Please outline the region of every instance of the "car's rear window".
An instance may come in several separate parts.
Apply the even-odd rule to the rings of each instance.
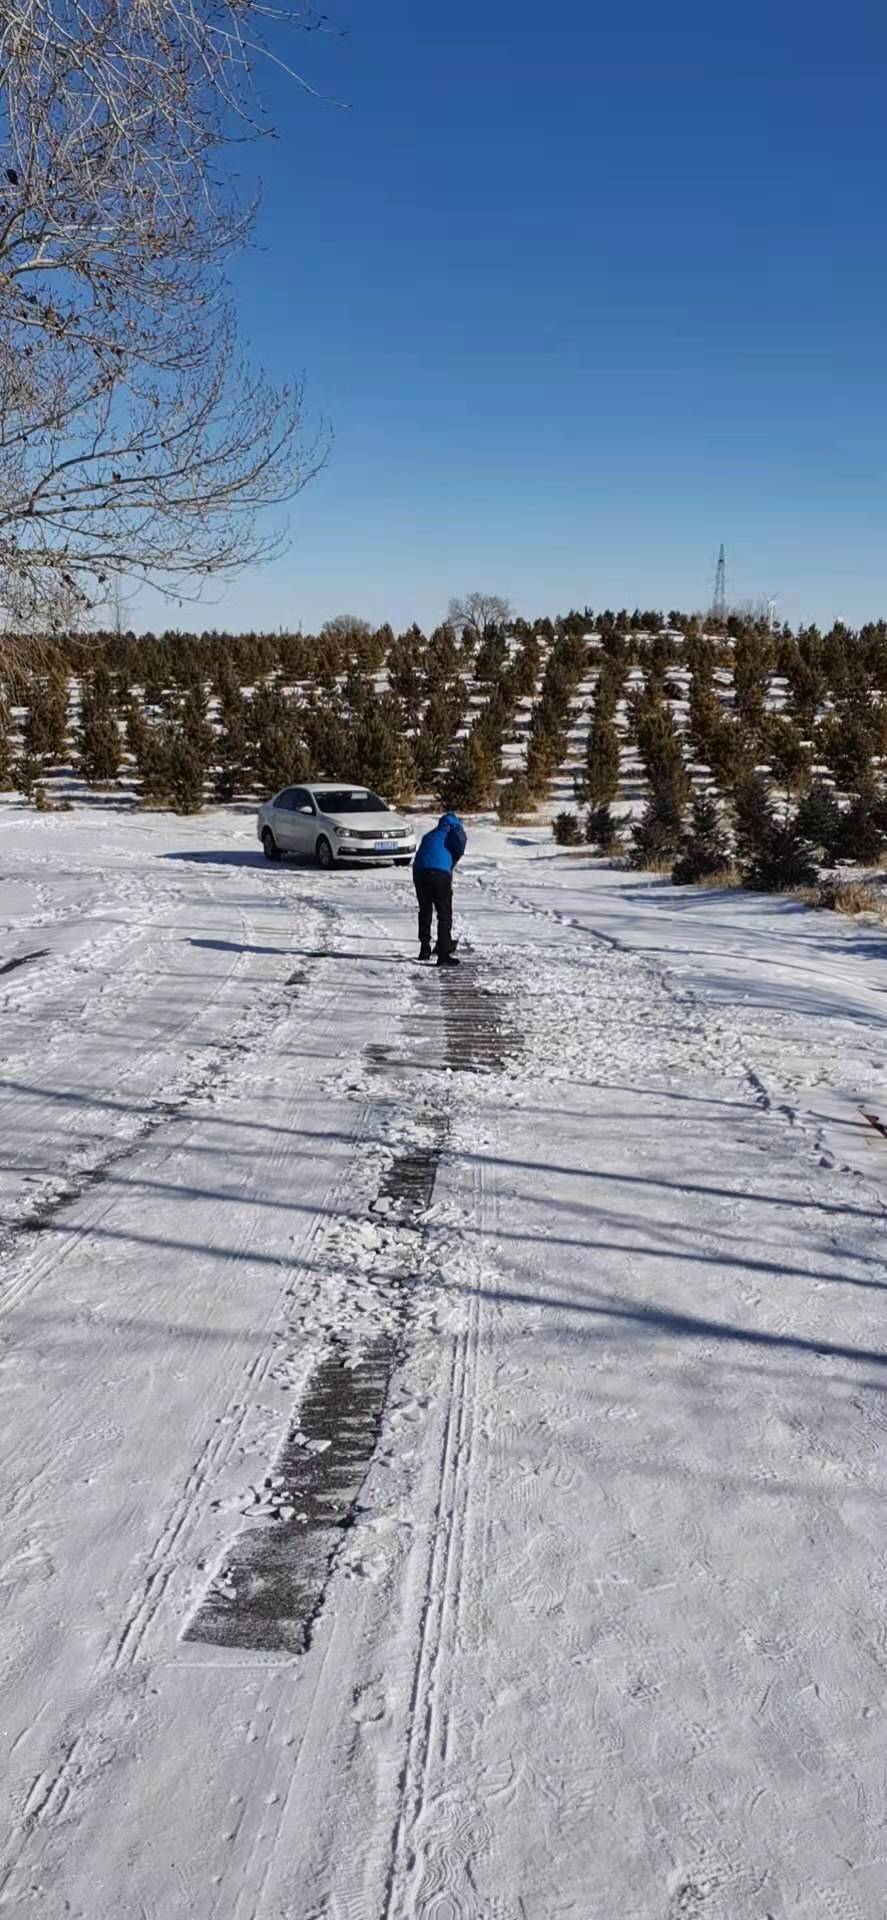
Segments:
[[[377,795],[366,790],[343,790],[317,792],[316,798],[321,811],[331,815],[355,813],[376,813],[390,811],[386,803]]]

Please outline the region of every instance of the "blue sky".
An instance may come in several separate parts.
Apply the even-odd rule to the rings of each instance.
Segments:
[[[329,0],[349,37],[303,42],[301,64],[313,83],[350,103],[346,112],[307,98],[276,77],[271,90],[282,137],[257,155],[265,187],[258,246],[234,275],[245,338],[277,379],[304,371],[310,411],[329,417],[336,436],[326,472],[292,508],[293,544],[285,560],[242,580],[200,613],[208,625],[316,624],[337,610],[433,625],[451,593],[476,587],[505,593],[527,614],[582,604],[700,606],[709,592],[720,540],[727,545],[728,591],[735,599],[775,592],[783,618],[860,620],[887,607],[883,530],[885,499],[885,198],[884,95],[887,17],[876,5],[789,4],[599,6],[574,0],[547,9],[527,0],[452,0],[445,6],[378,0]]]

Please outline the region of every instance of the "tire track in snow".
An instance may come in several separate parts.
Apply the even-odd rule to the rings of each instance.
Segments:
[[[486,1355],[489,1306],[482,1293],[483,1267],[475,1260],[466,1313],[453,1338],[447,1385],[447,1410],[441,1439],[436,1502],[429,1531],[429,1551],[418,1610],[399,1804],[392,1834],[380,1920],[417,1920],[445,1913],[453,1920],[469,1920],[477,1910],[471,1876],[471,1856],[487,1827],[483,1815],[446,1791],[452,1729],[452,1688],[468,1591],[476,1606],[482,1570],[483,1513],[477,1514],[477,1454],[481,1374]],[[461,978],[446,987],[445,1013],[452,1009],[447,1055],[456,1071],[487,1070],[509,1048],[496,997],[486,989],[463,994]],[[474,1164],[470,1223],[484,1240],[495,1231],[497,1208],[489,1193],[483,1160]]]
[[[281,1364],[281,1342],[269,1338],[236,1387],[238,1399],[229,1402],[152,1545],[147,1580],[142,1573],[115,1640],[96,1668],[98,1704],[88,1723],[72,1740],[62,1738],[54,1765],[44,1769],[32,1784],[24,1816],[7,1857],[5,1886],[25,1859],[35,1833],[54,1829],[76,1792],[88,1792],[107,1752],[114,1749],[114,1726],[122,1701],[143,1691],[151,1674],[151,1636],[169,1608],[172,1582],[183,1577],[191,1529],[205,1508],[207,1490],[222,1474],[263,1386]],[[300,1085],[315,1071],[319,1043],[336,1029],[342,985],[341,968],[321,965],[311,971],[309,995],[299,1002],[300,1029],[310,1026],[312,1042],[288,1085],[289,1104],[298,1113]],[[297,1296],[308,1268],[310,1248],[321,1245],[331,1217],[349,1217],[351,1163],[347,1161],[336,1181],[318,1200],[317,1215],[298,1259],[293,1262],[284,1299]],[[262,1676],[248,1735],[269,1734],[283,1708],[273,1666],[262,1660]],[[271,1836],[262,1825],[271,1856],[279,1819],[272,1794],[239,1814],[228,1841],[234,1846],[240,1827],[252,1820],[259,1804],[270,1825]],[[275,1158],[282,1166],[292,1148],[282,1135]],[[366,1133],[362,1106],[354,1122],[355,1141]],[[248,1259],[254,1216],[245,1227],[244,1253]],[[326,925],[335,921],[334,912],[321,902],[318,907]],[[280,1005],[292,1010],[291,994]],[[285,1763],[292,1759],[280,1740]],[[279,1318],[275,1308],[268,1330]]]
[[[245,1422],[278,1358],[277,1348],[267,1342],[249,1366],[234,1400],[226,1402],[217,1426],[187,1473],[179,1494],[150,1550],[135,1593],[122,1622],[111,1663],[114,1669],[132,1666],[142,1657],[144,1644],[164,1601],[170,1582],[179,1569],[179,1557],[184,1549],[189,1524],[196,1519],[206,1487],[216,1481],[240,1442]],[[338,997],[334,985],[329,985],[301,1010],[300,1018],[319,1037],[330,1031],[335,1018]],[[324,1233],[326,1224],[322,1215],[314,1221],[307,1234],[301,1259],[294,1264],[286,1292],[292,1292]],[[248,1259],[253,1225],[245,1222],[240,1243],[231,1249],[231,1257]],[[290,1096],[295,1102],[305,1074],[294,1076]],[[286,1150],[281,1146],[269,1157],[279,1165]],[[322,1204],[336,1206],[336,1194],[332,1189]]]
[[[334,1641],[331,1635],[326,1640],[313,1671],[307,1671],[304,1683],[312,1688],[300,1734],[293,1731],[293,1702],[277,1680],[281,1659],[259,1655],[263,1670],[246,1738],[256,1744],[261,1740],[261,1757],[255,1789],[249,1804],[241,1804],[230,1837],[233,1848],[245,1847],[238,1864],[238,1890],[233,1910],[228,1909],[223,1883],[211,1907],[213,1920],[251,1920],[256,1920],[263,1908],[271,1879],[280,1863],[280,1848],[314,1743],[325,1735],[316,1722],[331,1689],[341,1707],[340,1691],[346,1677],[330,1670]],[[407,974],[399,976],[393,1015],[402,1018],[411,1001],[412,981]],[[346,947],[353,935],[353,917],[350,913],[336,935],[336,944]],[[361,914],[361,927],[370,927],[387,940],[390,932],[372,914]],[[370,1111],[364,1107],[356,1136],[366,1141]],[[335,1555],[327,1571],[327,1585],[335,1576]],[[320,1223],[320,1239],[328,1231],[328,1223]],[[346,1168],[343,1191],[351,1192]],[[321,964],[320,972],[329,971],[329,962]],[[285,1656],[285,1665],[291,1665],[292,1656]],[[353,1097],[361,1098],[358,1084]],[[381,1138],[388,1138],[386,1124]]]
[[[608,933],[576,915],[542,904],[514,891],[515,880],[506,885],[481,873],[465,875],[491,896],[542,922],[567,928],[608,946],[643,971],[685,1016],[692,1015],[702,1046],[701,1058],[719,1073],[738,1078],[744,1096],[803,1136],[806,1150],[814,1160],[814,1181],[822,1167],[839,1169],[866,1183],[871,1204],[887,1212],[881,1184],[881,1169],[872,1164],[870,1186],[868,1167],[854,1163],[852,1143],[847,1160],[829,1116],[815,1110],[814,1093],[830,1098],[845,1085],[845,1061],[832,1056],[826,1073],[787,1075],[777,1049],[773,1065],[782,1087],[776,1092],[767,1084],[769,1073],[758,1058],[762,1035],[736,1018],[745,1011],[745,994],[741,972],[736,977],[737,1003],[725,1010],[718,998],[712,999],[704,983],[699,986],[676,974],[666,959]],[[839,967],[818,965],[815,944],[810,941],[801,958],[783,959],[770,939],[761,953],[740,940],[743,967],[757,968],[765,978],[771,968],[782,974],[795,975],[828,991],[844,986],[846,978]],[[876,1027],[883,1023],[883,988],[852,972],[853,995],[866,997]],[[871,1088],[879,1088],[883,1082],[883,1059],[868,1061]],[[846,1019],[855,1024],[859,1015],[848,1005]],[[528,877],[523,884],[531,889],[538,884]],[[855,1103],[852,1095],[847,1100],[852,1113]],[[664,937],[668,939],[668,915]],[[593,893],[588,904],[593,912]]]
[[[263,1810],[257,1830],[254,1809],[242,1809],[237,1834],[254,1827],[247,1856],[238,1864],[239,1898],[232,1920],[257,1920],[262,1913],[287,1909],[293,1893],[281,1853],[287,1833],[316,1857],[300,1867],[299,1893],[308,1901],[307,1878],[315,1888],[345,1878],[331,1905],[320,1893],[311,1914],[383,1913],[383,1887],[390,1878],[394,1828],[403,1807],[403,1787],[385,1773],[373,1790],[391,1810],[387,1853],[378,1834],[366,1860],[353,1850],[350,1835],[337,1835],[335,1803],[324,1817],[313,1842],[303,1833],[294,1809],[315,1797],[318,1771],[327,1772],[332,1741],[341,1767],[374,1765],[374,1726],[388,1721],[386,1698],[393,1681],[390,1649],[382,1654],[368,1622],[365,1658],[380,1679],[355,1693],[352,1667],[331,1663],[343,1614],[342,1579],[354,1578],[348,1563],[332,1575],[329,1602],[300,1685],[311,1689],[294,1747],[292,1705],[269,1670],[254,1722],[274,1763],[260,1774],[253,1802]],[[386,1114],[395,1153],[400,1152],[405,1114],[414,1111],[406,1136],[417,1141],[447,1125],[451,1100],[471,1102],[472,1072],[490,1069],[490,1030],[502,1046],[496,999],[483,989],[484,1028],[473,1059],[463,1014],[476,993],[468,968],[460,979],[405,973],[401,1007],[402,1044],[385,1050],[371,1070],[371,1082],[382,1085],[380,1110]],[[448,1339],[448,1394],[441,1378],[434,1392],[444,1410],[441,1460],[434,1477],[434,1498],[440,1524],[428,1528],[423,1515],[421,1546],[447,1561],[452,1576],[446,1588],[446,1646],[457,1636],[465,1583],[465,1516],[472,1511],[477,1401],[476,1368],[480,1354],[481,1300],[476,1293],[455,1339]],[[431,1574],[425,1557],[418,1591],[410,1596],[404,1628],[410,1677],[403,1690],[410,1697],[425,1675],[438,1625],[422,1612],[431,1606]],[[402,1736],[423,1768],[427,1734],[419,1724],[427,1703],[416,1693],[414,1723]],[[434,1685],[434,1735],[447,1734],[448,1692],[439,1672]],[[409,1337],[402,1380],[409,1382]],[[417,1024],[416,1009],[424,1004],[427,1018]],[[416,1635],[424,1643],[425,1659],[416,1653]],[[220,1918],[229,1911],[218,1904],[212,1912]],[[478,1189],[484,1176],[474,1170]],[[446,1012],[452,1006],[448,1035]]]
[[[182,1059],[182,1035],[194,1030],[236,987],[243,960],[242,950],[228,966],[222,980],[178,1021],[171,1018],[161,989],[152,1018],[152,994],[167,960],[170,937],[180,933],[180,913],[158,925],[156,895],[150,916],[127,928],[125,951],[131,948],[133,964],[121,967],[110,979],[93,948],[81,955],[73,971],[81,977],[74,991],[59,1001],[55,967],[42,986],[54,990],[48,1012],[42,995],[33,1008],[25,1058],[20,1065],[8,1044],[5,1062],[6,1094],[0,1087],[0,1113],[13,1140],[29,1131],[40,1139],[40,1156],[51,1161],[41,1175],[23,1174],[29,1188],[16,1203],[6,1202],[6,1243],[18,1227],[40,1225],[121,1153],[120,1134],[134,1146],[164,1115],[164,1109],[199,1091],[193,1058]],[[57,1132],[38,1132],[40,1109],[47,1104]],[[109,1055],[98,1041],[99,1032],[112,1033],[117,1030]],[[249,937],[249,922],[241,913],[244,947]],[[105,1118],[104,1132],[96,1139],[97,1115]],[[53,1152],[60,1157],[57,1169],[50,1166]],[[113,1080],[113,1093],[108,1097],[108,1079]],[[81,1032],[88,1020],[88,1037]]]
[[[221,979],[180,1022],[165,1020],[162,1034],[148,1030],[135,1060],[126,1060],[115,1078],[113,1095],[105,1101],[115,1138],[75,1144],[69,1147],[65,1167],[29,1194],[23,1208],[9,1219],[0,1240],[0,1277],[12,1249],[19,1266],[22,1236],[44,1230],[59,1213],[141,1148],[158,1130],[176,1118],[200,1095],[222,1091],[256,1039],[256,1012],[252,1003],[244,1007],[230,1029],[202,1043],[198,1051],[182,1052],[183,1036],[197,1035],[238,988],[246,957],[256,933],[254,921],[237,905],[241,934],[240,948]],[[262,1037],[276,1021],[290,1017],[292,1001],[279,986],[262,1003],[259,1023]],[[134,979],[128,975],[114,985],[112,1011],[122,1023],[136,999],[145,976],[140,972]],[[4,1289],[0,1278],[0,1313],[18,1300],[43,1270],[37,1260],[29,1280],[25,1270]],[[69,1095],[50,1093],[50,1099],[61,1098],[66,1115],[79,1120],[92,1101],[87,1084]],[[34,1100],[39,1101],[51,1061],[32,1073]],[[199,882],[212,907],[225,904],[210,894],[210,883],[202,873]],[[16,1093],[0,1104],[17,1117]],[[54,1249],[47,1257],[54,1264],[65,1255]],[[326,923],[320,907],[320,925]]]
[[[97,1664],[95,1680],[106,1692],[109,1680],[135,1666],[177,1566],[176,1550],[180,1552],[209,1476],[218,1473],[232,1450],[250,1402],[249,1387],[262,1378],[273,1355],[273,1349],[253,1362],[233,1423],[222,1418],[185,1480],[185,1484],[149,1554],[147,1577],[141,1578],[115,1642]],[[11,1831],[0,1871],[0,1896],[9,1884],[37,1831],[54,1825],[64,1812],[73,1789],[102,1747],[107,1717],[115,1713],[120,1694],[111,1693],[106,1707],[72,1738],[62,1738],[54,1764],[38,1773],[25,1797],[22,1813]],[[55,1280],[61,1265],[87,1244],[96,1227],[123,1201],[120,1192],[112,1194],[98,1190],[96,1200],[61,1251],[36,1249],[36,1257],[26,1262],[7,1295],[3,1306],[8,1309],[51,1272]],[[338,981],[317,977],[315,992],[299,1007],[298,1022],[316,1034],[330,1031],[337,1014]],[[57,1398],[45,1430],[43,1464],[37,1463],[25,1490],[30,1504],[49,1471],[59,1466],[58,1432],[66,1402]],[[292,1023],[293,997],[282,990],[273,998],[262,1029],[263,1045],[270,1045],[279,1020]],[[293,1078],[290,1097],[297,1100],[299,1086],[312,1068],[308,1055],[301,1070]],[[132,1157],[144,1140],[139,1138],[121,1151],[116,1160]],[[164,1111],[148,1129],[149,1134],[176,1116]],[[92,1361],[98,1386],[104,1360],[97,1349]],[[238,1045],[233,1050],[241,1067],[247,1047]],[[79,1399],[84,1391],[82,1373],[73,1389]],[[207,1089],[203,1077],[190,1097]],[[245,1226],[242,1248],[248,1254],[248,1230]],[[223,1064],[233,1048],[220,1047]],[[278,1157],[289,1151],[281,1142]]]

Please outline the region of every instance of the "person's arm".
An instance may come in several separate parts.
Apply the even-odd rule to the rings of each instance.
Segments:
[[[451,855],[454,867],[460,861],[466,849],[467,837],[464,828],[460,825],[453,824],[449,829],[446,842],[447,849]]]

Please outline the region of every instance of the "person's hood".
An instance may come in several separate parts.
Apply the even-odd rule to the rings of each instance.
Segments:
[[[461,826],[461,822],[458,815],[452,812],[447,812],[442,815],[438,823],[438,828],[441,829],[452,825]]]

